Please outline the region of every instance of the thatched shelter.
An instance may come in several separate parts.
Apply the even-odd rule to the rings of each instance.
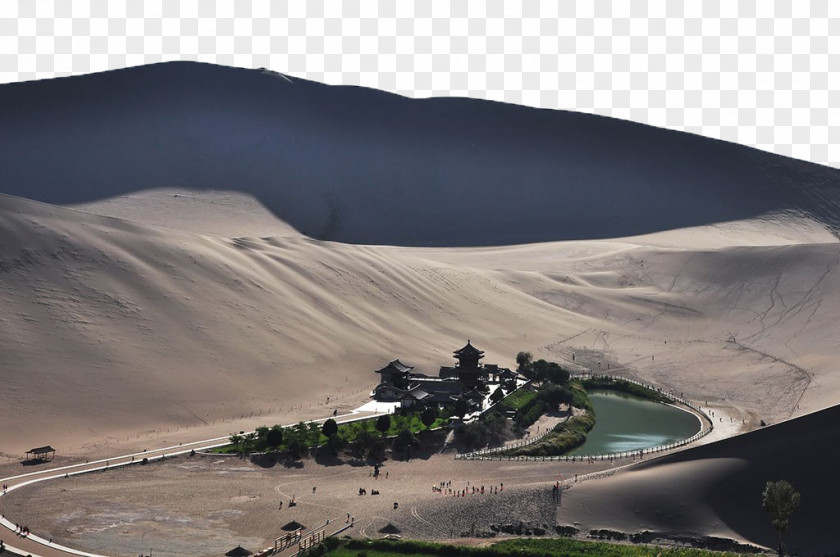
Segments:
[[[301,524],[294,520],[281,527],[282,531],[293,531],[306,529],[306,526]]]

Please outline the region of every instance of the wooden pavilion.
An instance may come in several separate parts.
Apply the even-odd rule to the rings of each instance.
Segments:
[[[44,446],[31,449],[26,452],[27,458],[29,460],[37,460],[46,462],[53,459],[56,450],[50,446]]]

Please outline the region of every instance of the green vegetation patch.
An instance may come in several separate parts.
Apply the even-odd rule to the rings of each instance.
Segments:
[[[581,383],[586,390],[599,389],[614,390],[623,392],[656,402],[671,402],[672,399],[658,391],[641,386],[622,379],[615,379],[607,377],[596,377],[582,380]]]
[[[330,438],[323,433],[323,424],[319,422],[301,422],[293,426],[285,427],[277,425],[270,428],[266,426],[259,427],[253,432],[230,435],[231,444],[215,449],[214,452],[225,454],[234,454],[276,451],[289,453],[297,459],[307,452],[310,447],[327,445]],[[421,412],[412,412],[405,415],[396,414],[373,417],[368,419],[338,424],[335,435],[342,441],[337,446],[345,446],[360,440],[368,441],[371,436],[382,437],[394,437],[406,430],[417,433],[428,428],[422,423]],[[449,417],[445,412],[438,412],[428,429],[434,429],[448,425]],[[377,421],[387,417],[389,427],[384,432],[377,429]]]
[[[587,393],[585,384],[576,380],[569,383],[569,388],[572,393],[572,397],[571,406],[583,409],[594,414],[594,409]]]
[[[535,398],[519,410],[516,416],[516,425],[523,429],[528,427],[534,423],[544,414],[550,409],[548,405],[545,401]]]
[[[557,425],[551,432],[535,443],[503,452],[503,456],[559,456],[583,444],[588,433],[595,424],[595,416],[591,411],[581,415],[573,417],[568,420]]]
[[[502,541],[492,545],[489,549],[501,550],[506,551],[508,555],[518,555],[529,556],[558,555],[574,557],[579,556],[629,557],[648,556],[655,555],[665,557],[699,557],[703,556],[734,557],[740,554],[734,553],[720,553],[700,549],[686,548],[664,548],[641,545],[615,544],[597,541],[588,541],[559,538],[545,538],[543,539],[514,539]]]
[[[502,400],[501,405],[512,410],[519,410],[528,404],[536,398],[536,393],[532,390],[525,387],[514,392],[507,396]]]

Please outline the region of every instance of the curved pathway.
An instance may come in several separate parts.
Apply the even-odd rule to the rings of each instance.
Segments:
[[[220,447],[230,443],[229,436],[224,436],[137,452],[76,464],[57,467],[1,478],[0,483],[8,485],[7,492],[39,482],[67,477],[122,466],[139,465],[145,457],[150,461],[186,454],[193,450],[198,451]],[[32,533],[27,536],[20,536],[15,532],[16,524],[3,514],[0,514],[0,526],[9,529],[9,535],[16,536],[9,542],[9,536],[0,536],[9,551],[35,557],[67,557],[72,555],[86,557],[107,557],[100,555],[86,552],[61,545]],[[335,417],[339,424],[369,418],[371,414],[357,411]],[[5,493],[0,492],[0,504]],[[314,422],[324,421],[329,418],[323,418]]]

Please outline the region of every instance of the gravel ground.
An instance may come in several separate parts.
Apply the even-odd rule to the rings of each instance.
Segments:
[[[7,518],[26,525],[36,534],[79,549],[113,555],[135,556],[152,550],[154,555],[217,555],[239,544],[254,551],[272,545],[285,523],[295,519],[311,529],[329,522],[330,532],[346,525],[348,513],[356,523],[345,533],[358,537],[382,537],[378,530],[391,521],[408,538],[445,540],[459,537],[462,533],[488,531],[491,525],[525,523],[553,528],[556,514],[551,498],[551,485],[558,480],[609,467],[609,463],[525,463],[453,460],[452,455],[438,455],[406,461],[386,461],[377,480],[371,476],[371,468],[364,463],[318,464],[312,459],[293,465],[262,466],[234,457],[198,455],[194,458],[176,457],[162,462],[47,482],[9,493],[3,500]],[[464,498],[434,491],[431,486],[450,481],[451,488],[468,490]],[[485,485],[485,494],[472,494],[472,488]],[[367,495],[359,496],[359,488],[366,488]],[[491,495],[490,487],[504,487]],[[289,501],[294,497],[297,504],[290,509]]]

